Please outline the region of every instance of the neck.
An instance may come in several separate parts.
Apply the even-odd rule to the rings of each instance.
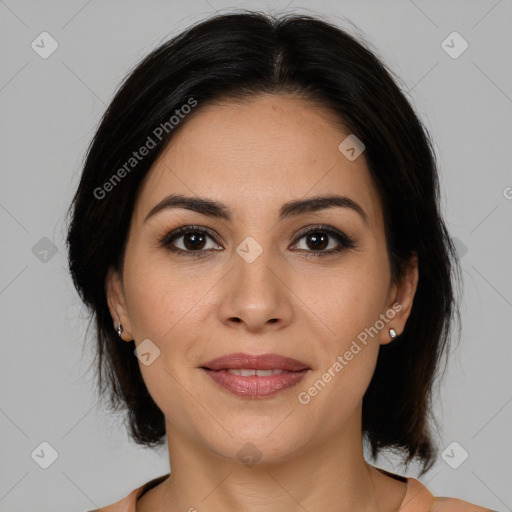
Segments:
[[[262,457],[261,461],[250,467],[237,460],[228,459],[212,451],[177,430],[171,425],[167,425],[167,430],[171,476],[162,484],[159,512],[190,511],[205,509],[210,511],[237,512],[243,511],[260,512],[271,510],[303,511],[308,510],[334,510],[338,512],[379,511],[378,505],[383,493],[382,481],[387,478],[365,462],[363,452],[360,422],[356,419],[347,425],[334,442],[312,444],[279,461]]]

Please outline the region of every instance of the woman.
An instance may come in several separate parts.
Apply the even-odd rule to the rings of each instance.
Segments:
[[[429,424],[432,385],[448,346],[450,326],[457,310],[452,285],[457,269],[454,249],[439,211],[438,175],[428,134],[382,63],[352,36],[320,19],[306,16],[268,17],[257,12],[216,16],[195,26],[150,53],[125,80],[108,109],[91,144],[73,205],[68,237],[70,268],[76,288],[96,318],[100,395],[108,391],[113,408],[124,406],[129,412],[130,433],[135,442],[149,447],[168,443],[171,472],[141,486],[115,504],[100,509],[106,512],[239,511],[480,511],[489,510],[456,498],[435,498],[420,481],[390,473],[365,462],[362,445],[367,442],[373,458],[385,448],[401,449],[406,464],[417,459],[426,473],[438,455]]]

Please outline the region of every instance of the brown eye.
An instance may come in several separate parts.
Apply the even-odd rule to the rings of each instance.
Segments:
[[[305,239],[304,247],[299,247],[299,250],[312,253],[312,256],[323,256],[332,255],[340,252],[345,249],[355,247],[355,242],[343,233],[323,225],[311,228],[299,235],[298,241]],[[325,250],[325,249],[331,245],[331,250]],[[297,246],[297,242],[295,242],[294,247]]]
[[[204,256],[204,252],[211,250],[219,250],[215,245],[208,247],[208,239],[212,240],[216,243],[215,237],[210,232],[204,228],[188,226],[166,234],[160,241],[160,246],[167,248],[173,252],[183,254],[187,256]]]
[[[205,228],[193,226],[186,226],[166,234],[160,241],[160,245],[177,254],[182,255],[196,257],[201,257],[210,251],[222,250],[222,247],[216,246],[216,238],[212,231]],[[297,247],[299,241],[304,240],[304,247],[298,247],[299,252],[303,252],[312,257],[333,255],[340,252],[345,249],[355,247],[355,242],[343,233],[330,227],[321,225],[311,228],[299,235],[293,247]],[[208,238],[214,242],[213,246],[208,247]]]
[[[205,242],[206,236],[200,233],[190,232],[182,235],[183,240],[183,244],[187,250],[200,250],[204,249]]]
[[[328,246],[329,242],[329,235],[319,232],[306,235],[306,244],[313,250],[320,250],[324,249]]]

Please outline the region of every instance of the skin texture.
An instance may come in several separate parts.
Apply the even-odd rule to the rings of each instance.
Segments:
[[[122,276],[112,270],[107,277],[106,288],[114,329],[121,321],[124,341],[134,340],[137,346],[148,337],[160,350],[160,356],[148,366],[138,362],[148,390],[165,415],[172,476],[146,494],[137,504],[137,511],[181,511],[193,508],[210,511],[327,510],[396,511],[406,493],[405,483],[382,474],[364,461],[361,430],[361,403],[373,374],[380,345],[390,343],[389,326],[401,334],[411,309],[418,278],[416,257],[412,259],[405,277],[397,287],[391,280],[381,204],[363,155],[351,162],[337,148],[346,135],[332,113],[293,95],[263,95],[242,103],[228,102],[203,107],[187,119],[146,176],[134,206]],[[272,397],[253,399],[236,396],[222,389],[199,368],[205,362],[233,351],[253,354],[276,353],[300,360],[312,369],[299,384]],[[298,392],[305,391],[348,349],[360,333],[373,324],[397,302],[402,308],[306,406],[298,402]],[[368,217],[368,227],[356,212],[348,208],[333,208],[278,221],[278,211],[283,202],[332,193],[348,196],[362,206]],[[185,209],[165,210],[143,222],[148,212],[170,192],[222,201],[235,212],[232,223]],[[218,239],[205,238],[203,257],[180,256],[159,245],[159,237],[187,224],[210,228]],[[315,256],[315,250],[328,252],[339,244],[331,235],[320,249],[307,237],[298,238],[305,227],[326,224],[354,239],[355,247],[322,257]],[[250,264],[237,254],[236,247],[250,235],[264,251]],[[261,460],[249,468],[236,455],[250,441],[261,453]],[[179,249],[195,248],[185,234],[172,242]]]

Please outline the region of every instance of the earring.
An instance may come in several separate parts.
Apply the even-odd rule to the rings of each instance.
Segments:
[[[397,335],[396,331],[392,328],[389,329],[389,334],[392,339],[396,338],[397,336]]]
[[[123,330],[121,323],[119,321],[118,326],[117,333],[120,338],[122,338],[122,334]]]

